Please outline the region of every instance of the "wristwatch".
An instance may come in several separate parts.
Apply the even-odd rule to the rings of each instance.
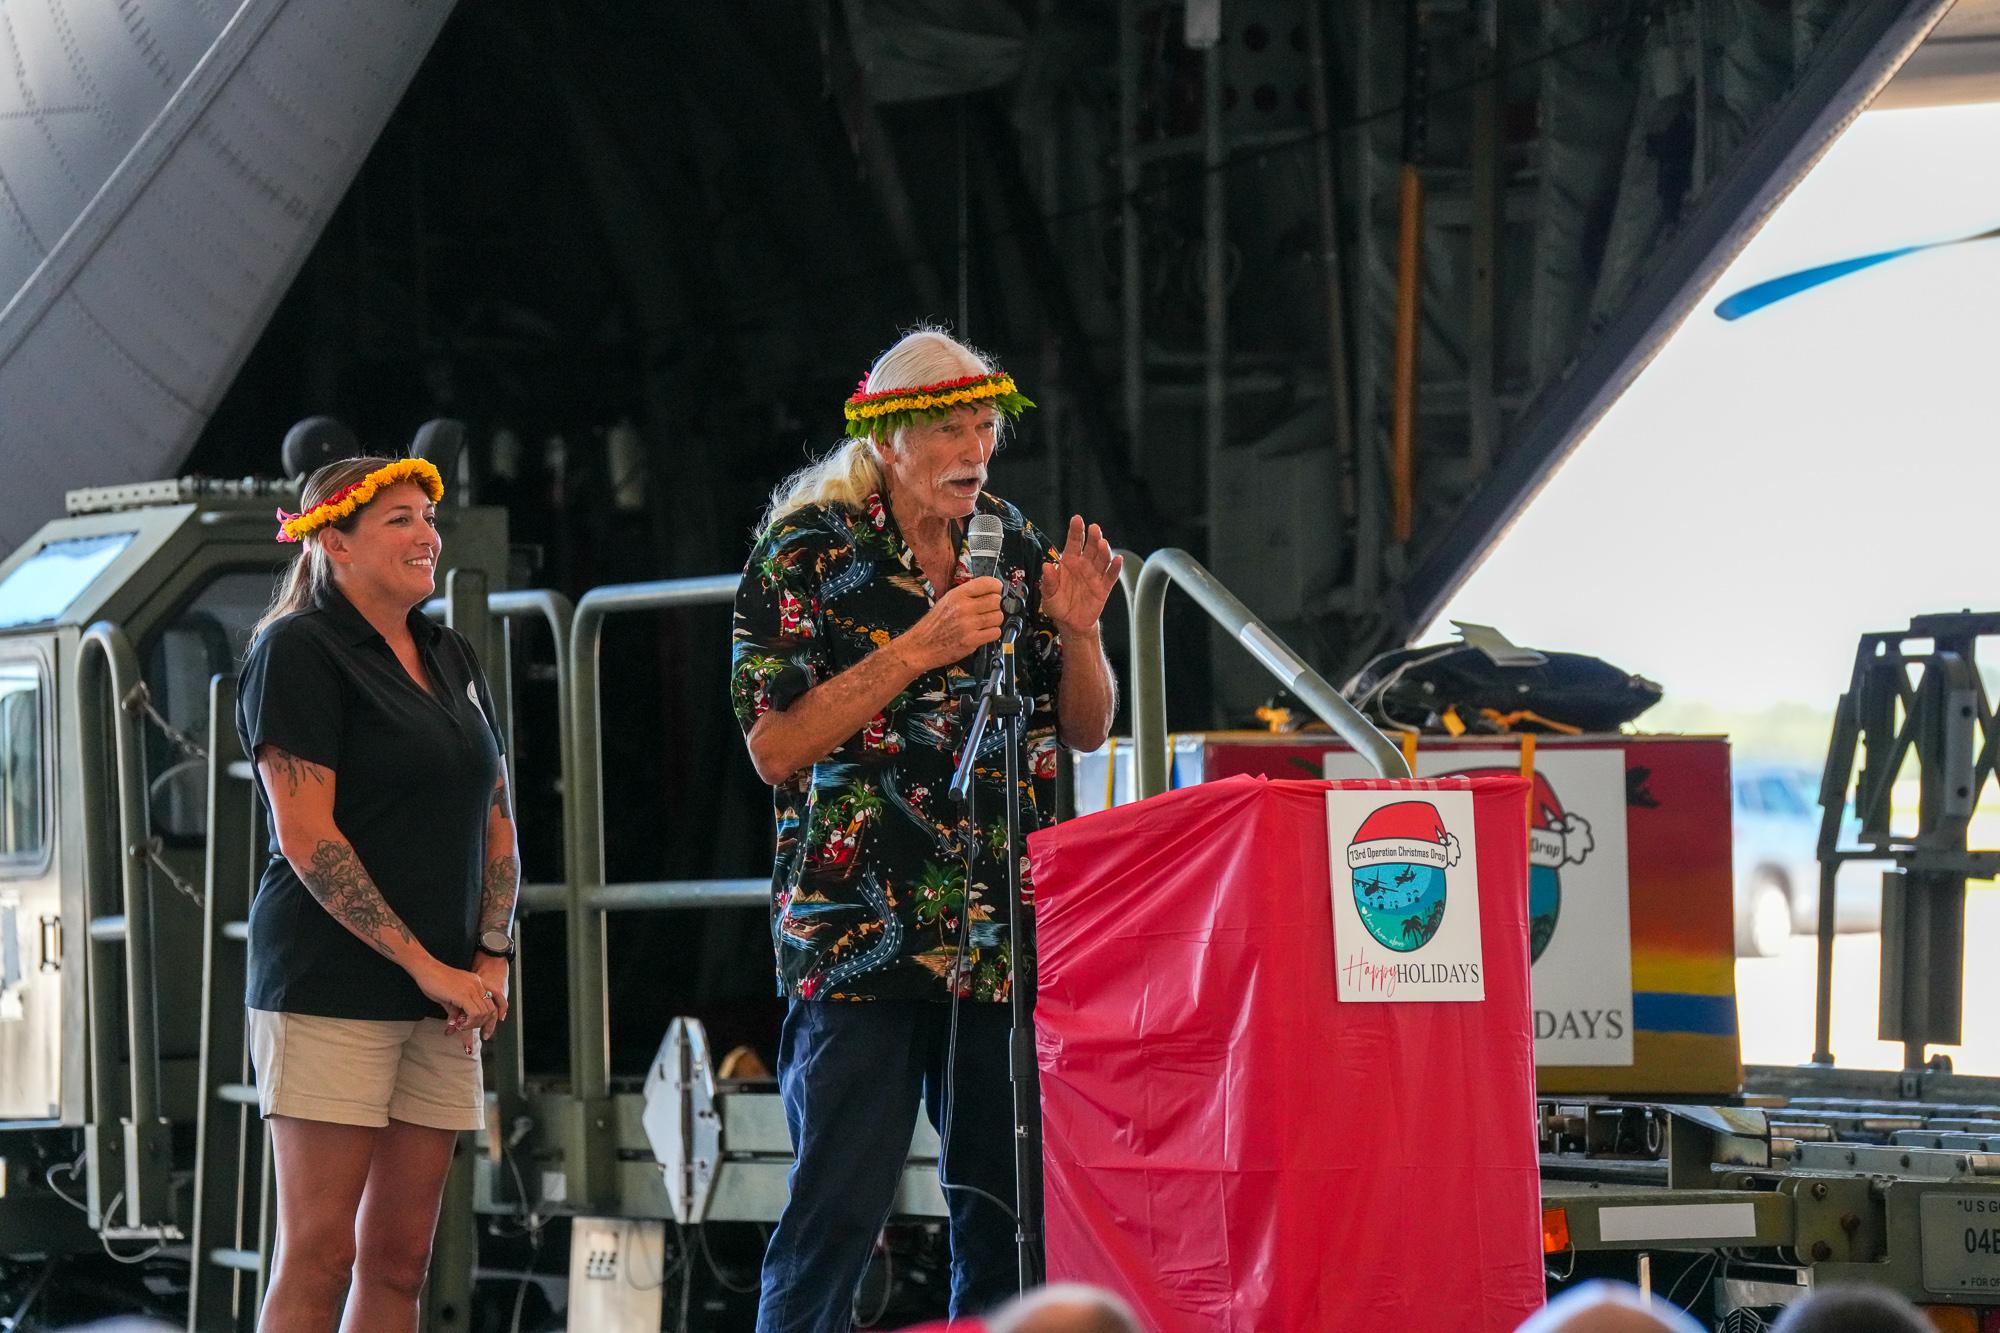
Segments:
[[[515,953],[515,945],[509,934],[500,930],[487,930],[480,933],[476,942],[476,947],[479,952],[506,960],[512,960]]]

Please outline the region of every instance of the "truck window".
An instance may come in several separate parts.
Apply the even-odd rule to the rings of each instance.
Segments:
[[[0,874],[25,863],[39,863],[45,843],[46,776],[44,768],[43,687],[39,669],[30,662],[0,662]]]
[[[52,621],[62,614],[70,605],[134,538],[134,532],[124,532],[50,541],[0,581],[0,629]]]
[[[1812,810],[1794,784],[1784,777],[1768,776],[1758,780],[1764,808],[1768,811],[1792,818],[1807,818],[1811,816]]]

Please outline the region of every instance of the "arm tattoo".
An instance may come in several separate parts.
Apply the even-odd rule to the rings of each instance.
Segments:
[[[492,812],[505,819],[511,819],[508,787],[504,769],[496,782],[491,797]]]
[[[303,780],[310,779],[315,785],[324,786],[326,778],[325,770],[320,766],[301,759],[275,746],[267,745],[262,752],[273,771],[284,778],[288,796],[297,797]]]
[[[314,850],[311,865],[300,870],[302,881],[322,907],[346,928],[387,957],[395,957],[389,940],[396,937],[406,944],[416,942],[411,931],[387,903],[348,843],[322,839]]]
[[[489,860],[484,872],[480,913],[480,929],[507,932],[513,915],[519,871],[516,855],[511,852]]]

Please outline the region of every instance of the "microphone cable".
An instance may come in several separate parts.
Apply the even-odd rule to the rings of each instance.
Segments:
[[[965,823],[968,827],[961,837],[962,888],[956,951],[950,976],[950,1010],[947,1032],[947,1047],[941,1091],[939,1179],[942,1190],[962,1192],[989,1200],[1003,1211],[1018,1229],[1019,1217],[1013,1205],[981,1187],[949,1181],[948,1166],[956,1098],[956,1065],[960,1027],[961,979],[968,954],[973,865],[976,858],[977,839],[969,805]]]

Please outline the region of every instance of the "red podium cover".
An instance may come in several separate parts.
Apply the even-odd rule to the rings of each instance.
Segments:
[[[1037,1038],[1044,1115],[1048,1268],[1052,1279],[1090,1281],[1119,1292],[1155,1330],[1511,1329],[1544,1302],[1532,1028],[1528,983],[1526,783],[1517,778],[1326,782],[1241,777],[1206,783],[1030,835],[1040,960]],[[1331,789],[1472,793],[1485,999],[1469,1003],[1337,1002],[1325,793]]]

